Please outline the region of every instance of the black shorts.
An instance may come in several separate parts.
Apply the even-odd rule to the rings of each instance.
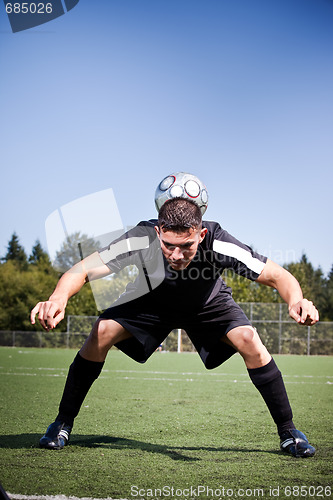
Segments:
[[[185,306],[181,311],[170,308],[166,305],[163,309],[152,305],[148,294],[140,298],[118,306],[116,305],[106,310],[100,315],[100,319],[112,319],[120,324],[133,335],[133,338],[127,339],[116,344],[117,347],[133,359],[144,364],[147,360],[173,329],[184,329],[198,352],[207,369],[211,369],[220,365],[236,352],[234,348],[221,341],[222,337],[235,327],[240,326],[251,325],[243,310],[236,304],[228,290],[222,290],[208,303],[199,309]]]

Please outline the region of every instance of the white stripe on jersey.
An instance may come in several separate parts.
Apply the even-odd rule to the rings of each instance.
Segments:
[[[260,275],[265,265],[265,263],[256,258],[252,256],[250,252],[244,249],[233,243],[229,242],[225,242],[217,240],[214,240],[213,245],[213,250],[220,254],[235,258],[239,261],[246,265],[249,269]]]
[[[102,260],[105,264],[116,258],[122,254],[135,251],[146,249],[149,247],[149,239],[147,235],[142,237],[136,237],[126,238],[119,241],[115,243],[110,245],[110,247],[100,252],[100,256]]]

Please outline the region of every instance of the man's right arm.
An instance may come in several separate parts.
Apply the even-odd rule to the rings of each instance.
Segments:
[[[48,331],[55,328],[60,321],[64,318],[66,306],[69,298],[78,293],[85,283],[108,275],[112,271],[102,261],[98,253],[99,252],[95,252],[76,264],[61,277],[54,291],[48,301],[38,303],[31,311],[31,323],[35,325],[35,318],[37,314],[39,321],[44,329]]]

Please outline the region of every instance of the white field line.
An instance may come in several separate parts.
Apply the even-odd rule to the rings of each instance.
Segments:
[[[187,372],[165,371],[141,370],[133,370],[117,369],[111,370],[107,369],[103,369],[102,374],[113,373],[123,373],[138,374],[161,375],[176,375],[180,376],[182,375],[186,376],[190,375],[195,376],[213,377],[220,376],[229,376],[248,377],[248,373],[241,373],[213,372]],[[61,375],[65,373],[67,375],[68,368],[33,367],[15,367],[15,370],[38,371],[57,371],[62,372]],[[310,379],[317,378],[333,379],[333,375],[308,375],[283,375],[283,378],[306,378]],[[0,366],[0,370],[5,369],[5,367]],[[38,373],[34,373],[31,375],[41,375]],[[59,376],[57,373],[51,376]],[[12,374],[14,372],[7,372],[8,374]],[[24,373],[24,375],[28,375],[28,373]],[[49,374],[45,374],[45,376]]]
[[[199,382],[199,379],[187,378],[173,378],[151,377],[131,377],[125,376],[123,377],[117,377],[117,379],[122,380],[128,380],[151,381],[174,382]],[[322,385],[324,384],[333,385],[333,382],[328,381],[324,382],[324,381],[320,382],[304,381],[288,381],[285,383],[292,384],[315,385]],[[253,383],[250,379],[245,380],[231,379],[216,379],[212,382],[225,383]],[[107,378],[105,377],[99,377],[102,378]]]
[[[201,382],[209,378],[210,382],[225,383],[252,383],[247,374],[232,373],[188,372],[173,372],[161,371],[139,370],[103,370],[102,375],[98,378],[105,379],[112,378],[112,374],[124,374],[115,378],[121,380],[159,381],[166,382]],[[10,371],[2,372],[1,370],[5,367],[0,367],[0,375],[15,376],[30,376],[35,377],[39,376],[46,377],[61,377],[63,378],[67,376],[67,369],[58,368],[47,368],[15,367],[15,370],[23,370],[21,371]],[[333,379],[333,376],[317,375],[319,376],[307,375],[285,375],[284,378],[287,383],[292,384],[299,384],[320,385],[324,384],[333,385],[329,379]],[[61,373],[49,373],[49,370],[53,372],[57,371]],[[148,377],[141,375],[149,375]],[[165,377],[160,375],[168,375]]]

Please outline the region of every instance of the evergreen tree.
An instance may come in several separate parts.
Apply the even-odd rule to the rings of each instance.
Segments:
[[[22,245],[20,244],[19,239],[16,233],[14,232],[8,244],[7,248],[7,252],[3,260],[6,262],[10,261],[14,261],[18,263],[19,264],[21,268],[27,268],[27,256],[25,251]]]
[[[37,267],[41,271],[47,274],[52,274],[50,275],[58,276],[55,269],[53,267],[47,252],[45,252],[40,243],[38,239],[35,244],[29,257],[29,263],[33,267]]]
[[[325,303],[322,310],[320,311],[321,317],[320,319],[326,320],[333,321],[333,264],[332,267],[328,276],[326,280],[325,287]]]
[[[325,303],[326,299],[325,297],[326,281],[321,268],[315,269],[312,264],[308,261],[307,256],[303,254],[299,262],[287,265],[286,268],[296,278],[300,284],[305,298],[312,301],[318,309],[321,316],[322,316],[322,311],[325,310]]]
[[[39,240],[36,240],[35,244],[32,249],[31,255],[29,257],[29,263],[33,264],[37,264],[42,261],[50,262],[48,254],[44,250]]]

